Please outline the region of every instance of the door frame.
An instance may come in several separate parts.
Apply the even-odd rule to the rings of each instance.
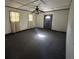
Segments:
[[[43,27],[44,29],[45,20],[45,16],[51,16],[51,26],[50,31],[52,28],[52,26],[53,14],[45,14],[44,16]]]

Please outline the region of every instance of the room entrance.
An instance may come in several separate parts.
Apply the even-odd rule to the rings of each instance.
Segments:
[[[52,25],[52,14],[48,14],[50,15],[44,15],[44,28],[47,29],[51,29]]]

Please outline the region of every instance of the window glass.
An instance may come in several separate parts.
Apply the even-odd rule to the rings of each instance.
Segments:
[[[29,21],[33,21],[33,15],[31,14],[29,14]]]
[[[20,14],[17,12],[10,12],[10,21],[13,22],[19,22],[19,18]]]

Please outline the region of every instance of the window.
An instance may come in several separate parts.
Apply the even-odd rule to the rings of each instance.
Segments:
[[[17,12],[10,12],[10,21],[13,22],[19,22],[19,18],[20,14]]]
[[[29,14],[29,21],[33,21],[33,15],[31,14]]]
[[[49,19],[52,17],[48,15],[44,18]]]

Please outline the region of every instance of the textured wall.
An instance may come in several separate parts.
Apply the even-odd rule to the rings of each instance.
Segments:
[[[74,59],[74,1],[72,0],[72,2],[69,13],[68,22],[67,33],[66,46],[66,59]]]
[[[52,23],[52,30],[54,30],[66,32],[68,19],[68,11],[70,10],[59,10],[61,11],[56,11],[48,13],[45,13],[48,14],[53,14]],[[39,14],[37,18],[37,27],[39,27],[43,28],[44,22],[44,16],[45,14]]]
[[[5,32],[6,34],[11,32],[10,24],[9,19],[10,21],[9,16],[9,11],[15,11],[20,13],[20,21],[19,25],[20,27],[20,31],[23,30],[28,29],[28,16],[26,15],[28,15],[27,11],[23,11],[11,8],[6,7],[5,10]]]

